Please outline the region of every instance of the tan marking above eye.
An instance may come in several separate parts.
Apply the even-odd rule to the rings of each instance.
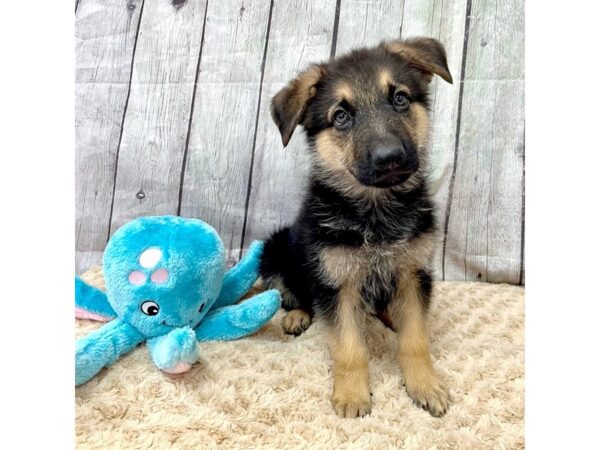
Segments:
[[[378,76],[378,82],[380,87],[382,88],[383,92],[387,94],[390,85],[394,85],[395,84],[391,73],[388,69],[384,68],[379,71]]]
[[[336,98],[339,102],[345,100],[351,103],[353,96],[353,91],[349,83],[345,81],[341,81],[336,84],[334,91]]]

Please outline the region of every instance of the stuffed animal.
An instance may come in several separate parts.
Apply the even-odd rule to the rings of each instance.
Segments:
[[[110,322],[76,341],[76,386],[84,383],[142,342],[147,341],[152,360],[159,369],[169,373],[183,373],[199,359],[198,341],[237,339],[251,334],[259,329],[273,316],[280,306],[281,300],[279,292],[275,290],[266,291],[239,304],[234,304],[252,287],[258,276],[258,268],[263,247],[263,242],[254,242],[242,260],[227,272],[224,246],[217,232],[203,221],[172,216],[141,217],[121,227],[108,242],[103,259],[106,293],[87,284],[76,276],[76,317]]]

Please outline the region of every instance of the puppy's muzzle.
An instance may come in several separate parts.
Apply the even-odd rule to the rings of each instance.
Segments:
[[[380,187],[390,187],[398,185],[407,180],[412,174],[418,170],[419,164],[417,153],[411,146],[407,146],[399,141],[391,142],[387,141],[375,145],[371,151],[367,152],[365,156],[359,165],[357,178],[364,185]]]

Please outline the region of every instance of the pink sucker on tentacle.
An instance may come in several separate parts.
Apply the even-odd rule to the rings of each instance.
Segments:
[[[184,362],[178,362],[174,367],[167,369],[163,369],[163,372],[174,375],[181,374],[186,372],[190,370],[192,366],[191,364]]]
[[[93,313],[90,312],[78,307],[75,307],[75,317],[79,319],[85,319],[103,322],[107,322],[111,320],[110,318]]]

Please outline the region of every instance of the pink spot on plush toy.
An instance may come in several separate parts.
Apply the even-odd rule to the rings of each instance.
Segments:
[[[178,362],[175,366],[169,369],[164,369],[163,371],[169,374],[176,375],[176,374],[180,374],[186,372],[191,369],[191,364],[190,364],[186,362]]]
[[[146,277],[144,273],[140,271],[133,271],[129,274],[128,278],[129,282],[134,285],[139,285],[143,284],[146,280]]]
[[[169,272],[166,269],[162,268],[155,271],[151,274],[151,278],[152,282],[159,284],[161,284],[167,281],[169,276]]]

